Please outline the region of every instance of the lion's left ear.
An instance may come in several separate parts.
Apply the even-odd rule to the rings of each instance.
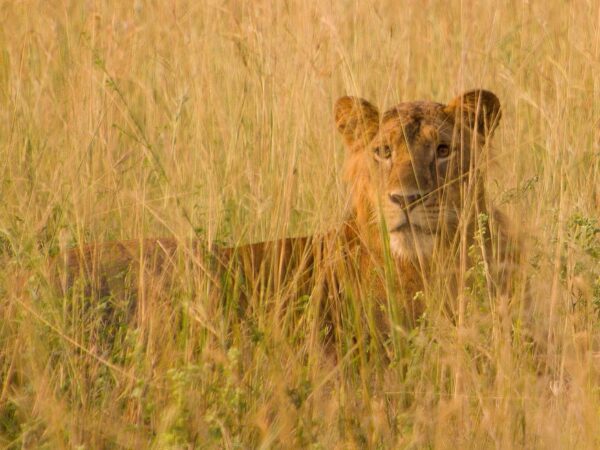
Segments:
[[[334,116],[337,129],[344,138],[347,148],[351,151],[357,151],[365,147],[374,137],[377,134],[379,126],[379,113],[377,108],[365,99],[345,96],[336,101],[334,109]]]
[[[501,110],[500,101],[494,93],[486,90],[479,89],[466,92],[453,100],[446,107],[447,112],[453,115],[461,114],[468,122],[470,127],[483,136],[491,136],[498,124],[501,117]]]

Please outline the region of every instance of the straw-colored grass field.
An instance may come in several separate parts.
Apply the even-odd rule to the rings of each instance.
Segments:
[[[287,1],[22,1],[0,1],[0,448],[20,448],[452,448],[600,449],[600,5],[597,1]],[[355,328],[347,346],[339,345],[334,358],[300,325],[275,320],[269,308],[256,307],[251,316],[240,320],[230,308],[209,308],[205,279],[184,257],[192,239],[234,245],[326,231],[342,221],[348,197],[340,175],[345,153],[332,116],[334,100],[345,94],[363,96],[384,109],[403,101],[424,99],[446,102],[465,90],[482,87],[497,93],[504,113],[495,137],[486,185],[490,198],[526,236],[526,257],[520,272],[528,278],[535,314],[533,323],[519,324],[501,312],[508,302],[486,291],[476,267],[464,275],[474,280],[460,321],[443,311],[453,301],[434,289],[421,293],[428,309],[414,328],[397,324],[382,350],[370,341],[370,328]],[[103,322],[106,300],[86,297],[80,289],[61,296],[49,285],[47,261],[62,250],[89,242],[169,236],[181,241],[181,263],[169,289],[148,290],[133,318],[124,313]],[[543,351],[519,335],[524,325],[543,337]],[[298,321],[309,308],[310,298],[299,298]],[[366,299],[350,298],[350,311]],[[128,281],[152,285],[153,280],[140,278]],[[524,302],[516,293],[510,304]]]

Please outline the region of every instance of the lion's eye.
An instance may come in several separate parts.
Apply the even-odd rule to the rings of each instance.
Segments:
[[[390,158],[392,154],[392,150],[390,146],[384,145],[386,146],[381,146],[374,149],[374,152],[379,158],[384,159],[388,159]]]
[[[436,154],[438,158],[445,158],[449,156],[451,151],[449,146],[448,145],[442,144],[443,145],[439,145],[437,149]]]

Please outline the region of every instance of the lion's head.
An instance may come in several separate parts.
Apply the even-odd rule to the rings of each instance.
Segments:
[[[364,99],[349,97],[340,97],[335,106],[335,118],[337,127],[344,139],[348,153],[345,176],[351,190],[353,209],[358,221],[371,224],[383,222],[389,234],[391,251],[398,257],[412,259],[429,258],[440,240],[454,235],[465,216],[474,217],[471,213],[465,215],[466,198],[472,199],[482,195],[479,178],[472,175],[480,173],[481,151],[491,136],[500,118],[500,102],[493,93],[483,90],[474,90],[461,95],[446,105],[427,101],[401,103],[381,115],[376,107]]]

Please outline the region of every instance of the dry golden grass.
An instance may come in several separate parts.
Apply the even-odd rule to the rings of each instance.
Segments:
[[[8,1],[0,3],[0,264],[0,444],[7,448],[592,448],[600,448],[600,92],[600,5],[596,2],[491,1],[465,2],[324,2],[212,1],[128,2],[108,1]],[[547,344],[542,361],[534,359],[529,341],[519,338],[519,323],[507,323],[499,305],[485,293],[471,292],[472,303],[460,325],[432,310],[420,327],[395,333],[389,362],[366,344],[333,363],[311,339],[280,330],[266,311],[245,324],[234,321],[226,311],[204,308],[200,276],[183,263],[175,285],[145,303],[132,323],[101,323],[102,306],[75,294],[60,298],[49,289],[44,268],[49,254],[87,242],[174,235],[185,245],[195,233],[210,241],[236,244],[324,230],[341,221],[346,199],[339,173],[344,154],[332,120],[332,103],[343,94],[361,95],[384,107],[416,98],[445,101],[474,86],[492,89],[503,103],[503,118],[495,139],[495,166],[487,186],[493,200],[530,236],[527,263],[521,270],[529,276],[535,311],[534,327]],[[430,293],[428,306],[449,300]]]

